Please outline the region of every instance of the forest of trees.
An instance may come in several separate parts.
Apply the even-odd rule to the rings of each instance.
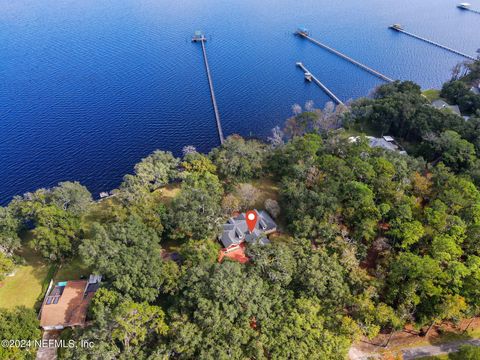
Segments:
[[[79,183],[69,182],[14,198],[7,207],[0,207],[0,275],[10,272],[18,260],[17,249],[28,246],[38,251],[49,263],[66,263],[77,257],[95,272],[104,275],[103,285],[93,298],[89,313],[92,326],[63,332],[62,338],[94,341],[94,348],[61,349],[60,359],[344,359],[352,343],[362,337],[372,338],[380,333],[398,330],[408,323],[427,331],[433,325],[446,320],[457,321],[480,313],[480,107],[477,97],[459,91],[480,77],[478,61],[462,76],[446,84],[441,93],[471,115],[469,120],[431,107],[415,83],[397,82],[379,87],[372,98],[358,100],[344,108],[316,110],[309,103],[304,112],[297,109],[283,131],[275,128],[268,144],[231,135],[224,144],[205,155],[188,146],[180,159],[165,151],[155,151],[135,166],[133,174],[127,175],[112,197],[99,202]],[[255,191],[250,182],[268,178],[279,187],[278,204],[271,198],[268,206],[287,236],[266,246],[251,246],[246,250],[251,262],[217,261],[220,245],[216,240],[222,224],[235,211],[248,209]],[[35,314],[20,308],[0,311],[0,333],[19,338],[40,338]],[[397,137],[410,155],[371,147],[363,135],[351,142],[351,133],[372,131]],[[179,243],[181,262],[161,258],[165,243]],[[33,358],[28,350],[0,349],[13,359]],[[169,201],[162,201],[163,188],[174,183],[179,192]],[[27,243],[21,235],[31,233]]]

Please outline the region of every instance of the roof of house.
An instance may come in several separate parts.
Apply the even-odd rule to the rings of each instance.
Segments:
[[[449,106],[449,104],[443,100],[442,99],[439,99],[432,101],[431,105],[439,109]]]
[[[271,232],[276,230],[276,224],[267,212],[263,210],[255,210],[258,216],[258,220],[254,230],[250,233],[247,225],[245,212],[235,217],[231,217],[226,224],[224,224],[222,233],[219,238],[225,248],[227,248],[233,245],[237,245],[245,241],[249,243],[256,243],[265,244],[269,242],[267,238],[264,235],[265,232]]]
[[[433,107],[434,107],[441,110],[442,109],[448,109],[455,113],[459,115],[461,115],[460,109],[459,109],[458,105],[450,105],[446,102],[444,100],[438,99],[436,100],[435,100],[431,103]]]
[[[233,250],[227,251],[229,250],[223,249],[219,252],[219,255],[218,262],[222,262],[224,258],[228,258],[235,261],[239,262],[243,264],[248,262],[250,260],[249,259],[245,253],[245,249],[246,247],[245,243],[241,243],[238,247]]]
[[[383,138],[367,137],[369,141],[370,146],[373,147],[379,147],[385,149],[394,151],[398,150],[398,146],[396,144],[391,141]]]
[[[369,147],[375,147],[382,148],[387,150],[396,151],[403,155],[408,153],[404,150],[396,143],[395,139],[391,136],[386,135],[378,138],[371,136],[365,136],[369,143]],[[358,136],[352,136],[347,139],[351,143],[355,143],[361,138]]]
[[[97,289],[98,289],[101,277],[92,277],[88,280],[77,280],[57,283],[46,296],[41,310],[40,327],[66,327],[84,325],[88,306]]]

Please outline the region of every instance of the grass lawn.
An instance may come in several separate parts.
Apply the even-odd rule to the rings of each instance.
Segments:
[[[289,244],[293,243],[295,239],[291,236],[285,233],[275,233],[269,236],[271,237],[268,238],[274,242],[280,243]]]
[[[268,178],[264,178],[260,179],[251,181],[251,185],[252,185],[260,191],[258,199],[255,202],[254,207],[260,209],[264,209],[264,204],[265,200],[269,199],[278,200],[279,194],[279,188],[277,184]]]
[[[1,282],[0,293],[0,307],[7,308],[11,308],[22,305],[33,309],[37,301],[41,297],[56,269],[55,267],[50,265],[44,261],[40,254],[31,249],[25,245],[19,253],[25,260],[25,265],[17,267],[14,276],[8,277]]]
[[[372,125],[365,124],[361,123],[363,124],[356,124],[349,127],[349,128],[344,131],[346,131],[346,135],[351,136],[356,136],[365,135],[369,136],[380,137],[383,135],[390,135],[386,133],[382,134],[381,129],[379,129]]]
[[[418,360],[448,360],[449,358],[448,354],[443,354],[445,355],[430,356],[418,358]]]
[[[187,240],[169,239],[164,239],[166,240],[162,240],[160,244],[162,248],[168,251],[169,252],[179,252],[180,248],[186,241]]]
[[[429,89],[422,92],[422,94],[431,102],[435,100],[440,99],[440,90],[434,89]]]
[[[75,280],[79,280],[83,276],[84,278],[89,276],[91,273],[91,269],[83,263],[79,257],[69,260],[64,264],[61,265],[56,274],[54,278],[54,282],[62,281]]]
[[[179,183],[175,183],[173,184],[169,184],[155,191],[155,192],[159,194],[159,198],[161,202],[167,205],[173,200],[173,198],[179,194],[181,184]]]
[[[439,336],[431,340],[430,343],[434,345],[446,343],[453,342],[461,340],[467,340],[471,339],[480,338],[480,327],[471,326],[466,333],[456,332],[450,331],[446,331]]]

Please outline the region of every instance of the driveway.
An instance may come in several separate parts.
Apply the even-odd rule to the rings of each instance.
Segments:
[[[37,350],[36,359],[37,360],[56,360],[57,358],[57,348],[55,347],[41,347]],[[42,339],[47,341],[53,339],[58,339],[59,337],[59,332],[57,331],[45,331],[44,330]]]

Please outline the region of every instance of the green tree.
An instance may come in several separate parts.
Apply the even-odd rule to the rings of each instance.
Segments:
[[[187,239],[191,238],[197,240],[207,238],[211,238],[218,230],[221,220],[221,202],[223,190],[219,181],[215,175],[208,173],[203,174],[192,174],[187,177],[182,184],[180,194],[175,197],[169,210],[170,237],[174,238]]]
[[[136,303],[128,300],[121,303],[113,312],[113,325],[112,338],[121,341],[127,353],[131,346],[139,345],[144,342],[147,336],[156,335],[165,335],[169,329],[165,321],[165,315],[161,307],[149,305],[148,303]]]
[[[460,135],[454,131],[448,130],[442,133],[441,133],[439,137],[434,137],[430,142],[432,147],[433,153],[432,159],[443,162],[453,170],[456,171],[464,170],[470,168],[474,163],[476,157],[474,146],[466,140],[462,139]]]
[[[104,227],[99,224],[93,224],[89,237],[83,241],[80,247],[80,255],[86,264],[93,267],[98,273],[103,274],[115,290],[136,300],[143,301],[154,301],[163,289],[164,278],[162,261],[160,254],[159,238],[154,230],[149,228],[136,217],[129,217],[125,223],[114,223]]]
[[[245,182],[254,178],[258,178],[262,174],[266,153],[266,146],[258,141],[252,140],[247,141],[237,135],[228,137],[221,147],[213,149],[210,156],[217,169],[218,174],[220,178],[230,183]]]
[[[201,240],[189,240],[180,247],[180,254],[183,260],[183,265],[188,267],[197,266],[204,264],[214,264],[218,259],[220,247],[218,243],[214,241],[207,239]]]
[[[159,341],[168,332],[168,327],[165,321],[165,315],[162,308],[144,302],[137,303],[127,299],[115,292],[101,288],[97,292],[92,300],[92,311],[95,315],[95,320],[92,326],[83,329],[79,328],[69,332],[64,330],[62,337],[66,340],[74,339],[77,343],[81,341],[94,343],[93,347],[62,348],[58,353],[59,359],[71,360],[108,359],[147,359],[154,352],[154,348]]]
[[[20,247],[20,239],[18,235],[20,224],[19,220],[15,218],[9,208],[4,207],[0,207],[0,253],[8,254],[12,254],[12,252]]]
[[[9,257],[0,252],[0,281],[4,279],[6,274],[10,273],[10,272],[14,269],[15,265],[12,259]]]
[[[88,209],[92,203],[92,196],[86,187],[77,182],[61,182],[51,190],[51,200],[56,206],[73,214],[78,216],[84,214]]]
[[[428,256],[420,256],[407,252],[399,254],[392,264],[386,282],[387,287],[386,292],[388,303],[398,309],[407,316],[411,316],[415,312],[418,319],[425,321],[435,316],[435,306],[441,302],[441,296],[443,291],[442,284],[445,277],[439,264],[437,261]]]
[[[408,248],[412,245],[416,244],[420,240],[424,234],[424,230],[423,226],[418,220],[402,222],[395,218],[391,223],[391,227],[389,231],[388,230],[388,235],[394,238],[402,248]]]
[[[147,187],[151,191],[152,191],[169,183],[168,182],[177,177],[178,171],[179,160],[173,156],[170,152],[166,152],[157,150],[148,156],[135,165],[135,174],[143,185]]]
[[[371,339],[377,336],[382,329],[386,329],[392,332],[401,328],[405,322],[398,316],[393,308],[381,302],[377,303],[373,299],[378,296],[371,286],[364,291],[353,298],[352,305],[352,312],[353,317],[357,322],[363,334]]]
[[[345,184],[343,191],[343,215],[347,224],[353,227],[360,238],[370,240],[375,236],[377,224],[380,219],[380,215],[374,201],[374,195],[371,189],[365,184],[355,181],[350,181]]]
[[[480,347],[471,345],[464,345],[460,347],[459,351],[455,353],[449,354],[449,359],[454,360],[476,360],[480,359]]]
[[[254,246],[249,246],[247,250],[247,254],[254,264],[252,270],[258,273],[265,280],[273,284],[278,284],[283,287],[287,287],[292,281],[296,273],[297,264],[292,250],[288,245],[279,243],[273,243],[270,245],[264,246],[260,245]]]
[[[76,251],[78,244],[78,237],[80,229],[80,220],[75,216],[66,211],[61,209],[54,205],[48,205],[39,209],[36,214],[36,227],[32,232],[34,236],[32,242],[34,248],[39,250],[45,258],[55,261],[62,261],[66,258],[72,256]]]
[[[36,314],[34,310],[23,307],[17,307],[11,310],[5,309],[0,309],[0,338],[16,340],[22,339],[34,341],[41,339],[41,332],[39,328],[39,322]],[[35,359],[36,349],[35,347],[24,347],[26,348],[0,346],[0,358],[5,359],[14,360]]]
[[[185,173],[189,174],[190,173],[204,174],[207,173],[216,174],[216,167],[210,159],[206,156],[199,153],[195,152],[193,153],[189,153],[186,155],[181,163]]]
[[[440,95],[445,98],[450,102],[454,104],[458,104],[462,112],[469,113],[475,113],[480,107],[480,95],[472,93],[470,90],[471,85],[462,80],[457,80],[455,81],[448,82],[443,85]]]
[[[310,297],[314,296],[322,300],[322,304],[335,308],[340,308],[344,306],[350,294],[350,290],[346,281],[346,275],[345,270],[340,264],[336,255],[331,256],[323,250],[319,250],[314,252],[306,253],[304,247],[302,252],[297,251],[296,255],[297,259],[297,271],[295,275],[295,280],[301,292]]]
[[[91,304],[89,308],[89,312],[91,316],[95,321],[100,328],[106,327],[109,317],[111,310],[117,307],[122,297],[118,292],[103,287],[98,289],[92,299]]]
[[[248,274],[243,264],[228,261],[221,264],[215,264],[211,266],[199,266],[188,269],[182,278],[180,291],[178,300],[170,315],[172,319],[170,338],[171,349],[177,353],[181,359],[199,358],[204,359],[225,358],[248,358],[254,356],[258,358],[263,358],[261,346],[258,342],[258,335],[254,327],[254,323],[261,324],[269,320],[271,316],[271,306],[282,301],[269,292],[265,282],[253,273]]]
[[[325,317],[323,313],[318,299],[299,298],[295,301],[292,307],[286,309],[285,315],[278,319],[272,329],[268,329],[268,347],[271,357],[277,359],[334,359],[343,360],[346,356],[351,343],[357,332],[358,328],[350,318],[340,318],[340,320],[334,321]]]

